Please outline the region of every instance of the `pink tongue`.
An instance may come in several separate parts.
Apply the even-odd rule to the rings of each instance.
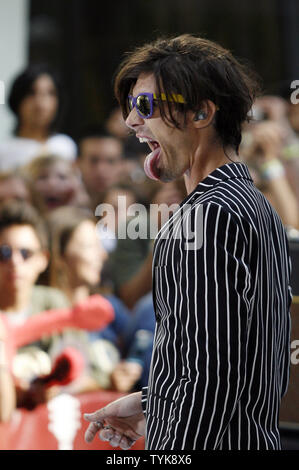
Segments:
[[[144,170],[147,176],[151,179],[155,180],[159,180],[158,174],[159,172],[157,166],[157,162],[158,164],[161,148],[159,147],[156,149],[148,155],[147,156],[144,163]]]

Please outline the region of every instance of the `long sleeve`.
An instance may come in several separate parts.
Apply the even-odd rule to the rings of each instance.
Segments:
[[[147,449],[163,450],[242,449],[280,449],[279,414],[281,398],[287,387],[290,357],[290,270],[287,237],[281,220],[264,196],[255,187],[245,164],[231,163],[216,169],[202,181],[196,187],[181,204],[179,208],[161,228],[156,238],[153,259],[153,297],[156,320],[156,326],[148,389],[143,394],[147,420],[146,439]]]
[[[246,237],[241,222],[216,204],[208,204],[194,209],[191,216],[197,219],[197,211],[202,210],[202,233],[196,236],[202,236],[201,245],[198,249],[182,249],[183,243],[174,260],[177,268],[176,289],[173,315],[175,319],[175,327],[174,346],[177,350],[175,402],[168,420],[167,430],[162,440],[162,449],[214,449],[218,447],[234,411],[243,388],[246,365],[246,351],[247,335],[250,319],[250,297],[252,279],[248,263],[248,249],[250,242]]]

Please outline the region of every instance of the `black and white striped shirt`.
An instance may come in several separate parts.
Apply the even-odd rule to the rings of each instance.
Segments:
[[[287,388],[289,372],[291,290],[289,286],[290,276],[290,265],[286,235],[279,217],[265,198],[254,185],[246,165],[242,163],[231,163],[218,168],[205,178],[183,202],[178,210],[161,229],[155,241],[153,268],[153,294],[156,318],[156,327],[151,369],[148,387],[143,389],[142,402],[147,417],[146,448],[158,450],[231,449],[280,449],[280,439],[278,427],[280,401]],[[195,232],[194,246],[190,241]]]

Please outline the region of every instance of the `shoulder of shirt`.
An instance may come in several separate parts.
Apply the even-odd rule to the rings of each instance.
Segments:
[[[48,138],[48,142],[54,142],[59,141],[59,143],[64,143],[62,144],[70,145],[76,147],[76,144],[74,140],[69,135],[57,133],[53,135]]]
[[[202,202],[196,201],[190,205],[190,218],[194,218],[201,214],[205,222],[206,227],[208,227],[209,222],[214,223],[217,217],[221,217],[222,223],[224,225],[224,221],[228,221],[232,229],[234,226],[236,231],[239,228],[245,237],[246,239],[248,234],[252,229],[256,232],[254,220],[245,215],[243,211],[238,212],[228,205],[216,199],[210,198],[212,199]]]
[[[70,158],[75,158],[77,155],[77,146],[74,140],[69,136],[65,134],[58,134],[60,133],[52,135],[48,139],[47,143],[50,147],[52,145],[56,147],[57,146],[59,147],[60,151]]]
[[[12,136],[7,138],[0,141],[0,147],[1,151],[4,150],[21,146],[26,145],[30,145],[30,146],[34,145],[38,145],[38,143],[32,139],[23,138],[15,136]]]

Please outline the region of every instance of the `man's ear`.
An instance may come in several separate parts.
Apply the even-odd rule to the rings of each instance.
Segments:
[[[212,124],[213,121],[218,108],[215,104],[215,103],[210,100],[205,100],[200,104],[200,109],[193,113],[193,124],[196,128],[200,129],[205,128]]]

